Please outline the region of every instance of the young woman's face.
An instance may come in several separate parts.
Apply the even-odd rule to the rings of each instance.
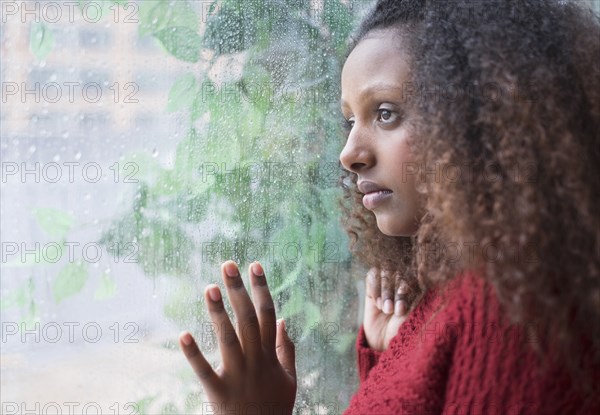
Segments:
[[[403,89],[408,81],[409,69],[407,56],[400,48],[397,35],[388,30],[373,31],[357,45],[347,59],[342,72],[341,83],[342,92],[341,101],[342,111],[350,129],[348,139],[340,155],[340,160],[345,169],[357,174],[359,190],[363,193],[363,205],[375,214],[378,227],[384,234],[392,236],[406,236],[416,233],[421,215],[422,198],[415,188],[417,170],[408,143],[411,132],[407,118]]]

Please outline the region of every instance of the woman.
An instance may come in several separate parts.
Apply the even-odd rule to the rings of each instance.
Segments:
[[[361,384],[346,414],[449,413],[600,413],[599,391],[600,299],[600,217],[595,212],[600,196],[600,25],[597,17],[573,4],[556,1],[380,1],[363,21],[342,71],[342,109],[349,133],[340,160],[348,175],[345,191],[346,229],[354,237],[353,250],[371,269],[367,281],[366,316],[357,341]],[[236,334],[226,314],[218,287],[211,285],[205,290],[210,315],[221,330],[220,343],[223,363],[217,374],[207,363],[189,333],[181,334],[181,347],[200,378],[217,412],[291,413],[296,389],[294,349],[282,323],[275,328],[275,314],[262,267],[253,263],[249,271],[254,304],[246,292],[235,263],[227,262],[221,267],[226,288],[241,328]],[[403,317],[406,299],[410,304],[410,314]]]

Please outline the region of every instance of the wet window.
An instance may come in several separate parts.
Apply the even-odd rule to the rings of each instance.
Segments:
[[[190,329],[215,367],[220,358],[201,292],[209,282],[220,283],[219,263],[233,258],[243,271],[256,259],[263,263],[280,318],[284,317],[297,349],[298,375],[297,413],[341,413],[356,387],[354,344],[359,323],[361,275],[353,270],[338,212],[341,136],[339,128],[339,74],[349,34],[368,2],[344,0],[184,1],[2,1],[1,241],[1,361],[2,413],[182,414],[202,411],[203,400],[200,385],[177,345],[178,332]]]

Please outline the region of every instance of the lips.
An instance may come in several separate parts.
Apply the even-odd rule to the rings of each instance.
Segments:
[[[373,182],[366,181],[362,181],[358,183],[358,188],[361,193],[366,194],[384,191],[391,192],[391,190],[383,187]]]
[[[390,197],[393,192],[391,190],[378,185],[378,184],[371,182],[363,181],[358,183],[358,188],[361,193],[364,193],[363,200],[363,204],[367,209],[372,210],[374,209]]]

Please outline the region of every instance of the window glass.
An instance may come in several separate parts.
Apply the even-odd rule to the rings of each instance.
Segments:
[[[354,344],[359,323],[362,270],[353,268],[337,210],[339,166],[338,155],[343,143],[339,127],[339,75],[349,33],[370,2],[345,0],[160,1],[156,0],[2,1],[1,230],[1,413],[202,413],[203,397],[199,383],[177,345],[178,332],[190,329],[215,367],[220,358],[202,296],[204,285],[220,281],[219,264],[233,258],[244,271],[254,259],[263,262],[278,310],[296,344],[298,360],[297,413],[341,413],[356,387]]]

